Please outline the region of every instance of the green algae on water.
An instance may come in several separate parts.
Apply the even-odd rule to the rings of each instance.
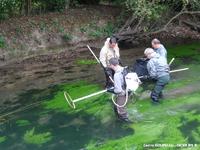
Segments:
[[[179,57],[195,57],[193,56],[197,57],[194,55],[200,55],[200,44],[198,43],[194,43],[192,44],[186,45],[186,44],[174,46],[173,47],[171,46],[167,47],[167,49],[169,57],[173,58],[172,57],[178,58],[177,57],[181,58]]]
[[[17,120],[16,122],[17,126],[27,126],[31,124],[30,121],[26,120]]]
[[[162,104],[157,106],[152,105],[148,99],[146,100],[138,101],[134,104],[130,103],[128,107],[128,111],[131,119],[135,117],[131,116],[136,114],[131,113],[133,109],[138,111],[138,113],[143,114],[142,119],[130,125],[130,126],[134,131],[134,133],[130,135],[117,139],[108,139],[101,143],[96,142],[91,140],[85,148],[91,150],[110,150],[115,149],[119,150],[124,149],[131,149],[142,150],[144,149],[143,144],[156,144],[154,143],[162,144],[172,144],[176,145],[178,143],[186,144],[192,142],[187,140],[189,135],[189,139],[193,139],[197,143],[190,143],[193,144],[198,144],[200,137],[199,130],[198,126],[189,127],[193,121],[194,122],[199,125],[200,125],[199,117],[200,118],[198,107],[200,107],[200,93],[193,93],[193,94],[181,96],[181,97],[172,98],[163,100]],[[171,150],[176,150],[176,147]]]
[[[1,143],[5,142],[7,138],[5,137],[7,136],[0,136],[0,143]]]
[[[84,81],[80,81],[78,82],[69,84],[65,84],[61,85],[61,87],[62,91],[58,91],[52,99],[51,99],[46,102],[44,102],[44,106],[46,109],[50,109],[63,112],[64,111],[72,110],[72,109],[68,104],[68,103],[65,99],[64,95],[64,91],[67,91],[73,99],[79,98],[83,96],[85,96],[98,91],[101,90],[102,90],[99,86],[99,85],[94,84],[90,84]],[[96,97],[89,98],[84,101],[81,101],[79,102],[75,104],[78,105],[82,103],[86,104],[93,103],[91,102],[100,96],[94,96]]]
[[[30,129],[32,130],[27,130],[23,137],[23,138],[25,142],[30,144],[41,145],[50,141],[51,141],[52,137],[52,134],[50,132],[38,133],[35,132],[35,128]]]

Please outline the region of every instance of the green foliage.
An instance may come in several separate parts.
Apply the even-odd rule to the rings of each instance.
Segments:
[[[200,9],[200,0],[188,0],[188,4],[189,2],[188,6],[190,10],[199,11]]]
[[[144,19],[152,20],[156,20],[160,18],[161,16],[165,16],[166,12],[172,11],[177,12],[181,11],[182,9],[186,9],[192,11],[196,11],[200,9],[200,1],[198,0],[170,0],[172,1],[165,0],[167,1],[159,0],[154,1],[144,0],[126,0],[120,2],[128,11],[132,12],[133,16],[139,19],[142,17],[144,17]]]
[[[168,5],[175,9],[177,11],[181,11],[179,10],[186,9],[196,11],[198,11],[200,8],[200,1],[198,0],[173,0],[170,2],[168,2]]]
[[[80,30],[83,34],[84,33],[88,34],[88,36],[98,38],[98,37],[109,36],[113,35],[113,34],[117,29],[117,28],[113,23],[109,22],[103,26],[101,27],[96,24],[98,23],[93,22],[85,26],[80,28]]]
[[[134,16],[138,17],[139,18],[143,17],[149,19],[154,19],[154,20],[159,18],[164,10],[166,10],[166,6],[165,5],[161,5],[159,2],[159,1],[140,0],[126,0],[125,3],[125,5],[129,11],[133,12]]]
[[[72,35],[68,33],[64,33],[63,37],[62,35],[64,41],[66,42],[70,42],[68,41],[72,40]]]
[[[23,138],[26,143],[32,144],[41,145],[48,142],[52,139],[52,136],[50,132],[40,133],[36,134],[35,132],[35,128],[31,128],[33,129],[26,131],[26,133],[25,133]]]
[[[82,65],[88,65],[97,64],[97,61],[95,60],[90,60],[86,59],[88,60],[77,60],[77,64]]]
[[[31,124],[28,120],[17,120],[16,123],[18,126],[27,126]]]
[[[25,13],[28,6],[27,5],[27,1],[17,0],[1,0],[0,3],[0,20],[6,19],[16,14],[17,15],[22,14],[20,13]],[[42,12],[49,11],[63,11],[67,5],[69,5],[71,0],[36,0],[31,0],[33,1],[29,1],[30,5],[31,5],[29,9],[31,8],[30,12],[44,11]]]
[[[159,18],[162,13],[163,12],[168,8],[174,8],[174,9],[179,11],[184,8],[186,8],[189,10],[199,10],[200,8],[200,1],[198,0],[175,0],[167,1],[159,0],[155,1],[143,0],[124,0],[126,1],[120,0],[103,0],[106,2],[112,3],[116,5],[122,5],[126,7],[129,11],[133,12],[135,16],[139,17],[143,16],[149,19],[155,19]],[[72,7],[77,6],[80,4],[86,4],[88,5],[99,4],[100,0],[47,0],[33,0],[31,1],[29,0],[30,5],[31,5],[29,9],[30,13],[35,13],[39,12],[39,13],[59,11],[60,12],[64,11],[66,7]],[[17,0],[1,0],[0,3],[0,20],[9,18],[10,16],[22,14],[26,13],[26,9],[28,9],[27,1]]]
[[[51,0],[45,1],[47,0],[42,0],[44,4],[45,3],[46,4],[46,8],[50,11],[64,11],[65,7],[70,1],[71,0]]]
[[[14,15],[15,13],[19,13],[18,10],[19,12],[21,1],[19,0],[1,0],[0,3],[0,20],[6,19],[10,16]]]
[[[39,26],[40,26],[40,30],[43,31],[45,31],[47,28],[47,26],[45,22],[41,22]]]
[[[4,48],[6,45],[6,43],[4,38],[1,34],[0,37],[0,48]]]
[[[6,137],[4,136],[0,136],[0,143],[4,143],[2,142],[6,141]]]

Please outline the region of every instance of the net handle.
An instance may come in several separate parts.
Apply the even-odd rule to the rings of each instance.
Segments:
[[[64,92],[64,96],[70,107],[74,109],[76,108],[75,104],[72,99],[70,95],[66,92]]]

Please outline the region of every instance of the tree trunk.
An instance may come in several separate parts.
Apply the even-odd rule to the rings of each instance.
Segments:
[[[32,0],[25,0],[25,13],[26,15],[30,15],[31,12]]]

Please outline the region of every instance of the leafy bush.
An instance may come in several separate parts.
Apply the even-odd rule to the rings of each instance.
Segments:
[[[182,9],[195,10],[199,10],[200,8],[200,1],[198,0],[164,0],[166,1],[160,0],[155,1],[143,0],[125,0],[125,3],[121,1],[121,5],[125,4],[125,8],[126,7],[128,11],[131,11],[134,15],[135,16],[139,18],[143,17],[149,19],[157,19],[162,16],[163,12],[164,14],[167,9],[174,11],[181,11]]]
[[[71,2],[69,1],[71,0],[51,0],[45,1],[47,0],[41,0],[44,4],[45,2],[46,8],[47,10],[52,11],[63,11],[64,10],[66,5]]]
[[[72,35],[68,33],[65,33],[63,36],[64,41],[68,42],[68,41],[72,40]]]
[[[159,3],[159,1],[151,2],[153,1],[143,0],[126,0],[125,4],[127,8],[129,11],[133,12],[134,15],[139,18],[143,17],[149,19],[158,19],[160,17],[161,13],[166,7],[166,6]]]
[[[176,1],[178,0],[173,0],[173,2],[169,3],[168,1],[169,5],[171,5],[174,9],[175,7],[175,10],[179,11],[184,8],[186,8],[190,10],[198,11],[200,8],[200,0],[182,0]]]
[[[10,16],[14,15],[15,13],[19,13],[20,6],[21,2],[20,0],[0,0],[0,20],[6,19]]]

